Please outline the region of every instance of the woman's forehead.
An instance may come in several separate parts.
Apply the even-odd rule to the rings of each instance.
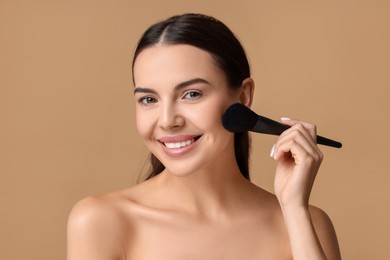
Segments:
[[[190,45],[182,44],[169,45],[165,44],[158,44],[147,48],[140,52],[134,63],[134,67],[142,65],[150,66],[154,63],[165,64],[180,64],[184,65],[200,63],[212,63],[213,59],[211,55],[207,52],[199,48]]]
[[[191,78],[203,78],[210,79],[216,77],[224,77],[224,73],[219,68],[216,64],[214,58],[207,52],[199,48],[189,45],[179,44],[181,45],[173,45],[157,44],[142,51],[135,60],[133,72],[136,85],[143,84],[147,82],[156,80],[160,81],[165,80],[173,80],[182,81]]]

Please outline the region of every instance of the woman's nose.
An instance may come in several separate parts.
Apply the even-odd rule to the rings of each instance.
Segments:
[[[169,105],[161,107],[161,112],[158,121],[158,126],[164,129],[170,129],[177,128],[184,125],[184,119],[183,117],[175,106]]]

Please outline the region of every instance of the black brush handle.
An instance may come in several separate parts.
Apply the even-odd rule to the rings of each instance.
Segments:
[[[290,126],[286,125],[268,118],[258,115],[258,119],[256,124],[255,125],[250,131],[267,134],[274,135],[279,135],[286,130],[290,128]],[[317,143],[319,144],[326,145],[331,147],[340,148],[343,146],[340,142],[330,139],[317,135]]]

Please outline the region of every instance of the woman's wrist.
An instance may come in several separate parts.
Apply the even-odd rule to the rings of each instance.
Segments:
[[[299,202],[289,203],[280,202],[280,206],[281,208],[283,213],[290,214],[301,214],[302,212],[306,212],[310,213],[309,207],[310,209],[310,207],[308,203],[303,203]]]

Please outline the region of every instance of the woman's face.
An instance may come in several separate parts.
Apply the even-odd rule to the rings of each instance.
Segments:
[[[217,67],[210,54],[198,48],[188,45],[155,45],[142,51],[136,59],[134,66],[134,74],[135,86],[134,90],[136,105],[136,120],[137,128],[147,147],[164,165],[168,171],[176,175],[185,175],[217,164],[219,158],[228,153],[234,153],[233,135],[224,129],[221,122],[222,115],[228,106],[238,101],[237,92],[228,88],[226,77],[223,71]]]

